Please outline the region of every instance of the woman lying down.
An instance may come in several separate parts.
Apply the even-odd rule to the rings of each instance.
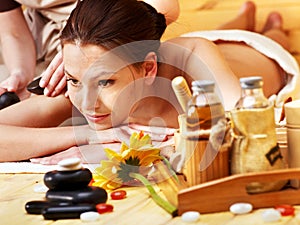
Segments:
[[[81,0],[72,13],[61,35],[65,71],[69,99],[62,95],[52,98],[41,96],[36,96],[0,111],[0,161],[9,161],[30,160],[37,163],[52,164],[69,157],[80,157],[84,162],[97,163],[105,157],[103,148],[108,147],[117,150],[120,141],[126,141],[133,131],[143,130],[148,131],[156,143],[162,147],[172,144],[172,134],[178,127],[177,116],[183,112],[171,88],[171,80],[178,76],[183,76],[190,84],[192,80],[207,79],[214,80],[218,92],[226,110],[232,109],[240,95],[239,77],[259,75],[264,79],[264,91],[267,96],[276,96],[276,104],[280,105],[288,97],[296,97],[295,86],[298,81],[298,65],[287,51],[288,47],[287,38],[282,30],[282,20],[279,14],[275,13],[270,14],[262,33],[249,38],[254,32],[255,6],[252,2],[246,2],[235,19],[223,25],[220,29],[243,29],[248,39],[242,42],[231,40],[217,41],[199,37],[179,37],[160,43],[160,39],[166,27],[164,15],[157,13],[155,9],[143,2],[132,0]],[[83,117],[87,124],[74,124],[70,126],[59,126],[65,119]],[[264,50],[258,45],[262,39],[270,47]]]

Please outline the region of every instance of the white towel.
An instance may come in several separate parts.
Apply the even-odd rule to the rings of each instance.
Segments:
[[[44,165],[35,163],[27,162],[6,162],[4,163],[0,163],[0,173],[46,173],[46,172],[58,169],[58,166],[56,165]],[[98,164],[83,164],[83,167],[88,168],[93,172],[96,167],[100,165]]]

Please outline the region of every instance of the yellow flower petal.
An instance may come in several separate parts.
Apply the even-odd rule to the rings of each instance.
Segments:
[[[112,159],[115,158],[121,160],[122,160],[122,158],[119,153],[116,152],[108,148],[105,148],[104,150],[108,159]]]
[[[149,135],[148,134],[144,135],[143,132],[137,133],[136,132],[132,134],[130,138],[130,143],[129,147],[131,148],[138,149],[144,146],[144,145],[148,145],[149,143],[151,146],[151,139]]]
[[[121,153],[129,148],[126,143],[122,142],[120,150],[120,154]]]
[[[150,155],[146,157],[145,157],[140,161],[140,165],[143,166],[149,166],[155,162],[156,161],[161,160],[161,157],[156,155]]]
[[[139,171],[147,175],[153,166],[155,162],[162,159],[160,155],[160,149],[153,147],[150,136],[148,134],[146,135],[142,132],[138,133],[133,133],[130,138],[130,142],[129,146],[124,142],[121,144],[120,153],[119,153],[108,148],[104,149],[107,157],[110,160],[103,160],[98,168],[95,169],[95,173],[93,175],[94,183],[93,185],[102,187],[106,189],[114,189],[119,187],[123,185],[122,182],[130,182],[130,176],[125,174],[132,171],[136,171],[136,169],[132,170],[131,166],[138,166]],[[125,171],[119,171],[124,167]]]

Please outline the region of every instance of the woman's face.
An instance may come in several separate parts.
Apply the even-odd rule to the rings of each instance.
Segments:
[[[68,93],[71,101],[76,108],[83,114],[92,128],[98,130],[110,128],[122,124],[128,117],[134,100],[131,101],[132,97],[136,95],[134,81],[139,78],[143,77],[142,72],[135,69],[131,66],[126,65],[121,59],[110,53],[106,50],[100,47],[93,45],[80,46],[73,44],[65,44],[63,50],[63,57],[65,69],[65,73],[67,78]]]

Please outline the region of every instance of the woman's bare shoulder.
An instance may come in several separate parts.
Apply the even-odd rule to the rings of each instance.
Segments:
[[[174,38],[167,40],[162,43],[162,46],[166,46],[174,44],[175,45],[187,47],[192,47],[204,45],[213,45],[215,44],[211,41],[207,39],[200,37],[178,37]]]

